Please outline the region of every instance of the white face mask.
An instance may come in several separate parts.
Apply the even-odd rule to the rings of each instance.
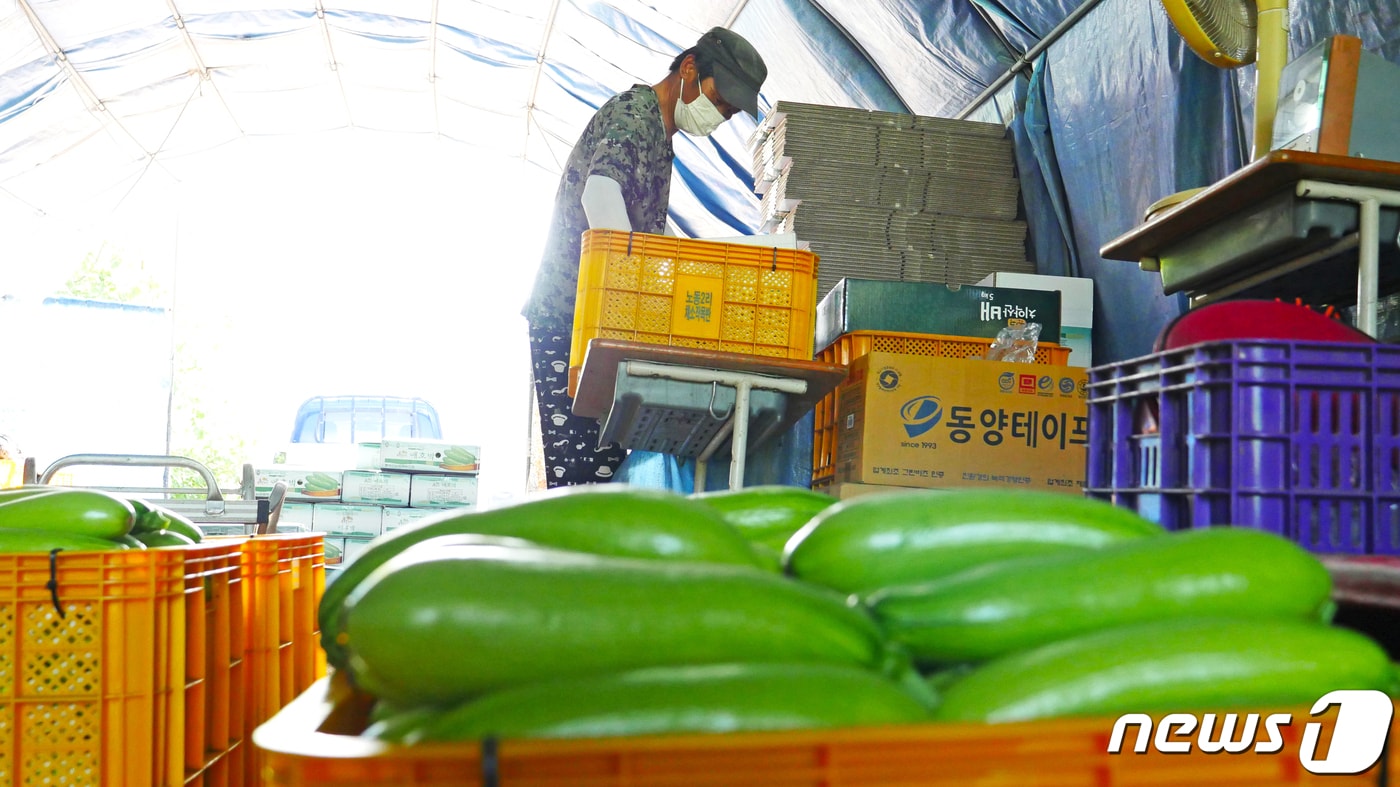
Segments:
[[[712,134],[726,119],[709,98],[701,90],[697,99],[686,105],[682,97],[678,97],[674,113],[674,121],[677,128],[691,135],[703,137]],[[684,80],[681,81],[681,93],[683,96]]]

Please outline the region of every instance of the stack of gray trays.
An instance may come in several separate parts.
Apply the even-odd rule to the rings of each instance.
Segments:
[[[1002,125],[781,101],[758,128],[751,143],[765,231],[794,233],[819,255],[818,299],[842,278],[974,284],[993,272],[1034,272],[1034,265],[1026,259],[1026,224],[1017,220],[1019,196],[1011,141]]]

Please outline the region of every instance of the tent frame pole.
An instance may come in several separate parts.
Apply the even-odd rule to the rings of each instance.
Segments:
[[[1086,0],[1031,48],[1017,59],[1008,69],[961,111],[953,119],[963,120],[978,109],[1016,77],[1021,72],[1031,67],[1034,61],[1038,57],[1065,33],[1072,28],[1103,0]]]

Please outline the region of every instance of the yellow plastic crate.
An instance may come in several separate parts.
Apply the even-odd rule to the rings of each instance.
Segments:
[[[568,392],[573,397],[589,340],[605,338],[791,359],[811,360],[816,296],[817,256],[812,252],[605,230],[589,230],[583,236],[571,347]]]
[[[961,358],[984,358],[993,340],[988,338],[893,332],[855,331],[843,335],[819,353],[816,359],[822,362],[848,366],[853,360],[873,352],[883,352],[934,357]],[[813,485],[829,482],[835,477],[836,426],[839,403],[837,391],[833,391],[815,404],[814,415],[813,465]],[[1071,352],[1070,348],[1042,341],[1037,347],[1036,364],[1065,365]]]
[[[175,677],[183,674],[184,612],[184,558],[179,550],[153,549],[103,552],[59,552],[51,559],[49,554],[0,554],[0,783],[19,785],[101,785],[105,787],[180,787],[182,771],[170,772],[166,764],[182,758],[181,746],[161,738],[170,712],[182,703]]]
[[[183,762],[179,765],[185,787],[225,787],[244,784],[244,757],[246,732],[244,722],[244,619],[242,592],[242,568],[244,537],[209,539],[199,545],[181,548],[184,558],[185,669],[182,712],[172,717],[170,741],[184,729]]]
[[[245,618],[245,675],[244,738],[327,673],[325,653],[321,647],[317,611],[325,585],[324,536],[320,533],[289,534],[249,536],[243,543],[242,581]],[[261,785],[262,757],[253,746],[245,746],[245,783],[250,787]]]
[[[319,682],[255,732],[253,742],[267,753],[266,787],[375,787],[379,785],[451,787],[497,784],[536,787],[906,787],[966,787],[970,785],[1004,785],[1008,787],[1132,787],[1196,785],[1219,787],[1272,787],[1283,784],[1352,787],[1376,784],[1380,764],[1359,776],[1316,776],[1302,769],[1298,755],[1303,724],[1282,727],[1284,750],[1277,754],[1209,755],[1194,747],[1190,754],[1107,754],[1113,718],[1088,718],[1002,724],[928,724],[787,732],[659,736],[582,740],[500,741],[490,768],[476,742],[396,746],[361,737],[370,703],[325,681]],[[1398,748],[1392,737],[1388,765],[1395,766]],[[1320,746],[1329,745],[1331,724],[1325,724]],[[1307,708],[1293,710],[1294,718],[1307,717]]]

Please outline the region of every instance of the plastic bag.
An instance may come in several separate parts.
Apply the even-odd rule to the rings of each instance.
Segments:
[[[1035,363],[1041,326],[1037,323],[1026,323],[1020,326],[1011,326],[1001,329],[985,356],[987,360],[1018,363]]]

